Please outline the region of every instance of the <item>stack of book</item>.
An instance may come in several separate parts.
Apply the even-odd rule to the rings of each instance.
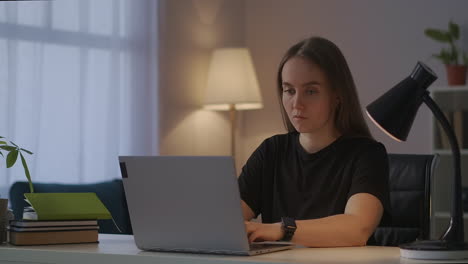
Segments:
[[[98,229],[99,229],[97,220],[74,220],[52,221],[39,221],[21,220],[19,221],[11,221],[9,226],[10,240],[9,242],[14,245],[38,245],[55,244],[78,243],[85,243],[98,242]]]
[[[26,207],[23,213],[23,220],[11,221],[9,227],[9,243],[16,245],[38,245],[98,242],[98,232],[99,228],[97,219],[111,219],[112,217],[106,207],[104,206],[95,193],[24,193],[26,202],[32,207]]]

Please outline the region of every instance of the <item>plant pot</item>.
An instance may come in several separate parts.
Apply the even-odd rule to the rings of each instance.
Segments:
[[[448,85],[452,86],[459,85],[465,85],[466,82],[467,66],[463,65],[444,65],[446,66],[447,76]]]

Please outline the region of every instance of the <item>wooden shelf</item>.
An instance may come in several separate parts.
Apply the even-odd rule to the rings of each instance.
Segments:
[[[450,217],[450,213],[449,212],[445,212],[441,211],[439,212],[435,212],[434,217],[444,218],[448,218]],[[464,212],[463,218],[466,219],[468,219],[468,212]]]
[[[430,92],[438,92],[436,93],[443,92],[468,92],[468,85],[464,85],[466,86],[431,86],[429,89]]]
[[[435,149],[434,148],[433,153],[436,153],[442,155],[452,155],[452,153],[451,149]],[[461,155],[468,155],[468,149],[461,149],[460,152]]]

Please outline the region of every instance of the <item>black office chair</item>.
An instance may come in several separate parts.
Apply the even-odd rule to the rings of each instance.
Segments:
[[[438,162],[438,155],[389,154],[389,177],[391,216],[389,223],[378,227],[367,244],[385,246],[397,246],[404,243],[412,242],[418,239],[429,239],[430,233],[430,195],[432,175]]]

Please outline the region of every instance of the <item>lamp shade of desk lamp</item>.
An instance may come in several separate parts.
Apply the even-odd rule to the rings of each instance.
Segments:
[[[367,106],[367,113],[375,124],[392,138],[399,141],[406,141],[407,137],[420,105],[424,102],[429,107],[433,114],[440,123],[448,137],[452,149],[454,164],[453,162],[454,169],[452,191],[452,209],[450,217],[450,224],[446,231],[439,240],[416,241],[412,243],[400,245],[401,256],[406,258],[419,259],[464,259],[468,258],[468,244],[464,242],[464,234],[462,200],[462,194],[460,158],[460,152],[458,143],[453,129],[445,116],[438,106],[429,95],[427,89],[437,78],[433,71],[423,63],[418,62],[410,76],[403,80],[376,100]]]
[[[206,92],[204,103],[204,108],[210,110],[230,111],[231,131],[231,151],[233,158],[235,155],[235,140],[236,118],[236,110],[242,110],[259,109],[263,107],[258,81],[256,77],[251,57],[249,51],[245,48],[222,48],[214,51],[212,57],[209,69]]]

